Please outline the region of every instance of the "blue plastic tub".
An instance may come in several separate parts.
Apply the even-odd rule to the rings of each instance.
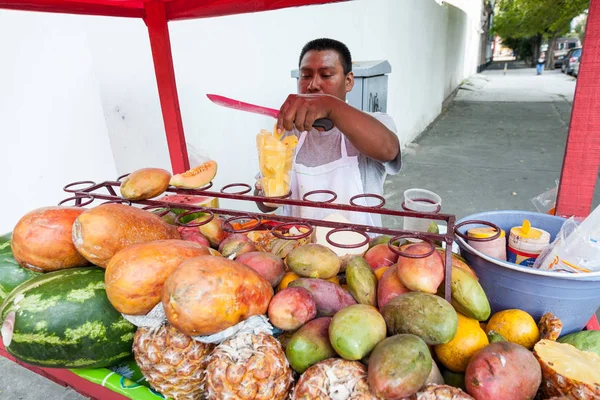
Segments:
[[[474,249],[461,238],[456,236],[457,243],[463,256],[478,275],[480,283],[487,294],[493,313],[507,309],[521,309],[532,315],[537,322],[545,312],[551,312],[563,321],[562,335],[582,330],[600,306],[600,272],[575,274],[544,271],[521,266],[490,257]],[[461,219],[458,223],[469,220],[482,220],[495,224],[505,231],[507,238],[512,227],[521,225],[524,219],[528,219],[533,227],[538,227],[549,232],[553,241],[566,219],[541,213],[508,210],[510,211],[496,211],[474,214]],[[481,225],[473,224],[459,228],[459,232],[466,234],[467,230]]]

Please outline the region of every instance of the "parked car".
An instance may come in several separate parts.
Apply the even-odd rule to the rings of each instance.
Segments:
[[[580,59],[576,59],[578,60],[573,64],[573,70],[572,75],[576,77],[578,76],[580,63]]]
[[[580,47],[569,50],[561,66],[561,72],[571,75],[573,71],[573,64],[578,61],[580,57],[582,52],[582,48]]]
[[[554,52],[554,68],[561,68],[567,56],[567,54],[570,50],[581,46],[579,39],[575,38],[560,38],[555,41]],[[547,51],[547,45],[542,46],[542,51]]]

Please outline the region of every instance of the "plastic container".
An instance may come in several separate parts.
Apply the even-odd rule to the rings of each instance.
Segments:
[[[507,261],[520,265],[532,268],[537,258],[550,243],[550,233],[542,229],[532,227],[529,220],[524,220],[521,226],[511,227],[508,244]]]
[[[469,240],[468,243],[474,248],[486,255],[505,261],[507,260],[506,248],[507,246],[505,230],[500,230],[500,236],[495,239],[484,241]],[[491,227],[486,227],[482,228],[472,228],[467,231],[467,237],[475,239],[487,239],[491,238],[497,234],[497,230]]]
[[[404,210],[436,214],[441,210],[441,206],[442,200],[440,196],[433,192],[424,189],[412,188],[414,189],[409,189],[404,192],[404,201],[402,205]],[[420,218],[403,217],[403,229],[409,231],[427,232],[427,231],[431,224],[432,220],[428,219]]]
[[[462,254],[479,277],[479,281],[488,296],[493,313],[503,310],[517,308],[526,311],[538,321],[544,313],[551,312],[560,318],[564,324],[562,335],[582,330],[595,313],[600,305],[600,272],[581,274],[573,274],[538,270],[495,259],[476,250],[464,240],[457,236],[456,240]],[[566,219],[545,214],[521,211],[491,211],[468,216],[462,219],[458,223],[470,220],[482,220],[490,222],[506,231],[521,224],[524,219],[528,219],[533,225],[549,232],[552,241]],[[466,225],[458,229],[464,234],[471,226]]]

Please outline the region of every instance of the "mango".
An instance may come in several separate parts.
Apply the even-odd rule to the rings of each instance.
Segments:
[[[384,266],[390,266],[396,263],[399,256],[395,253],[390,250],[387,243],[383,244],[379,244],[371,248],[365,253],[364,257],[368,264],[374,269]]]
[[[377,299],[378,307],[380,310],[392,299],[398,296],[409,292],[410,290],[403,285],[400,280],[397,273],[397,264],[390,267],[379,267],[382,268],[388,268],[383,273],[378,283],[377,292]]]
[[[236,258],[237,261],[249,266],[270,282],[273,287],[277,286],[283,278],[285,274],[283,260],[277,256],[271,253],[257,251],[243,254]]]
[[[280,291],[272,298],[268,308],[268,316],[271,323],[276,327],[283,330],[296,330],[316,316],[316,305],[309,291],[303,288],[297,287],[289,287]]]
[[[142,168],[131,173],[126,177],[122,181],[119,189],[122,197],[131,200],[144,200],[156,197],[166,191],[169,186],[169,182],[171,178],[171,174],[169,171],[159,168]]]
[[[369,249],[377,245],[382,244],[387,244],[390,240],[393,237],[386,235],[381,235],[373,238],[369,243]]]
[[[401,256],[398,258],[397,269],[398,277],[404,286],[411,290],[435,294],[444,279],[444,264],[439,253],[434,251],[430,256],[419,258],[413,258]],[[432,249],[427,243],[416,243],[408,246],[403,252],[410,255],[423,255],[428,253]]]
[[[451,304],[457,311],[466,316],[481,321],[485,321],[490,317],[491,311],[490,304],[486,295],[478,280],[465,270],[452,265],[451,294]],[[444,285],[440,285],[438,294],[443,297],[444,295]]]
[[[352,296],[345,290],[341,286],[326,280],[309,278],[300,278],[289,283],[288,288],[293,287],[301,287],[307,289],[311,294],[316,304],[318,316],[332,316],[338,311],[350,305],[356,304],[356,302]]]
[[[336,353],[329,340],[329,328],[332,318],[330,317],[321,317],[310,321],[303,326],[293,334],[285,347],[286,356],[293,370],[299,374],[301,374],[311,366],[323,360],[330,358],[335,357]]]
[[[307,244],[293,249],[288,255],[286,259],[287,266],[294,272],[301,276],[311,278],[329,279],[335,276],[339,273],[341,266],[341,260],[332,250],[322,245],[316,244]]]
[[[376,346],[371,355],[369,361],[367,378],[370,390],[377,396],[387,399],[401,399],[411,396],[423,387],[432,369],[433,361],[427,344],[418,336],[411,334],[398,334],[383,340]]]
[[[370,353],[376,345],[386,337],[386,326],[385,321],[376,308],[370,305],[356,304],[345,308],[337,312],[332,319],[329,329],[329,337],[331,344],[337,353],[345,359],[353,361],[361,359]]]
[[[218,250],[224,257],[228,258],[233,257],[234,259],[244,254],[256,251],[257,250],[254,244],[245,234],[239,233],[235,233],[226,237],[221,243],[218,248]]]
[[[491,331],[487,332],[487,336],[489,343],[501,342],[502,341],[508,341],[502,335],[497,332],[493,330],[489,330]]]
[[[440,385],[444,385],[445,383],[444,379],[440,370],[436,362],[434,360],[432,363],[432,368],[430,373],[425,383],[425,385],[433,384]]]
[[[385,320],[390,335],[402,333],[409,333],[417,335],[424,340],[427,344],[432,345],[447,343],[455,336],[458,326],[458,317],[456,312],[448,302],[442,298],[438,296],[426,293],[416,292],[410,292],[394,298],[383,307],[382,314]]]
[[[377,306],[377,289],[378,279],[371,267],[362,257],[358,256],[350,259],[346,271],[346,280],[349,292],[359,304],[364,304],[373,306]]]
[[[573,333],[566,335],[558,339],[557,342],[570,344],[580,350],[585,351],[593,352],[600,355],[600,331],[588,330]]]

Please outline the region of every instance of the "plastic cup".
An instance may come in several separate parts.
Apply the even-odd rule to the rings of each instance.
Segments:
[[[433,192],[425,189],[413,188],[414,189],[409,189],[404,192],[404,199],[403,208],[407,211],[436,214],[440,211],[442,200],[440,196]],[[427,232],[427,231],[433,220],[424,218],[403,217],[403,229],[410,231]],[[421,240],[415,239],[410,239],[408,240],[416,242]]]

